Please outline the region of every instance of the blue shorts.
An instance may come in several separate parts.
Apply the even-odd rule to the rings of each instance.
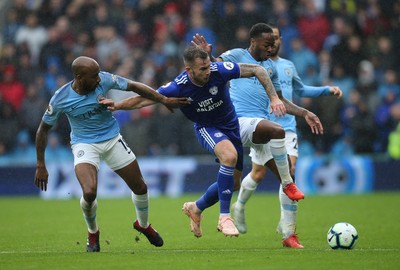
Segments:
[[[234,146],[237,152],[238,157],[237,158],[237,163],[235,167],[237,170],[242,171],[243,169],[243,148],[240,136],[239,128],[237,131],[226,131],[228,130],[223,131],[219,129],[212,127],[202,127],[195,129],[197,139],[203,148],[207,150],[211,153],[215,155],[214,150],[215,145],[219,142],[223,140],[229,140]],[[220,160],[216,159],[217,163]]]

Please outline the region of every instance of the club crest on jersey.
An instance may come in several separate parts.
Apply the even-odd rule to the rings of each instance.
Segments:
[[[228,70],[232,70],[234,67],[233,63],[229,62],[223,62],[223,66]]]
[[[50,115],[53,113],[53,109],[52,105],[49,104],[47,108],[46,113]]]
[[[290,68],[285,68],[284,71],[287,76],[290,76],[291,75],[291,71]]]
[[[270,77],[272,76],[273,72],[272,68],[268,68],[267,70],[267,74],[268,73]]]
[[[209,90],[210,94],[215,95],[218,93],[218,88],[215,86],[211,87]]]
[[[219,132],[216,132],[214,135],[214,137],[218,138],[223,136],[223,133]]]

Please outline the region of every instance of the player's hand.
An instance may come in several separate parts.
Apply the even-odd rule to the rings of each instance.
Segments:
[[[165,105],[172,113],[174,108],[177,108],[190,105],[191,104],[191,100],[190,98],[182,97],[176,98],[178,97],[168,97],[163,99],[162,104]]]
[[[305,119],[307,123],[311,128],[312,133],[317,134],[323,134],[323,127],[321,122],[319,118],[313,113],[309,111],[308,111],[305,117]]]
[[[340,88],[336,86],[331,86],[330,89],[330,93],[338,98],[341,98],[342,96],[342,92]]]
[[[276,99],[271,99],[270,104],[270,113],[274,113],[275,117],[281,117],[285,116],[286,112],[286,108],[282,101],[278,98],[274,98]]]
[[[45,191],[47,190],[48,176],[48,172],[45,166],[38,166],[36,170],[35,177],[34,181],[35,185],[43,191]]]
[[[197,46],[203,49],[210,55],[211,55],[212,51],[212,44],[207,43],[207,42],[204,36],[197,33],[194,37],[193,35],[193,40],[190,42],[195,46]]]
[[[107,109],[111,111],[115,111],[119,109],[116,107],[116,103],[111,99],[105,98],[104,97],[99,100],[99,103],[105,106],[106,106]]]

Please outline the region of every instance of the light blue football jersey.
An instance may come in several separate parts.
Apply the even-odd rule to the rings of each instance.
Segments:
[[[185,97],[190,98],[192,104],[179,108],[187,118],[195,123],[195,128],[208,127],[217,127],[221,129],[232,130],[239,129],[239,127],[236,113],[230,97],[227,82],[232,79],[240,78],[240,69],[238,65],[230,62],[212,62],[210,68],[210,78],[207,84],[201,87],[192,83],[186,71],[177,76],[173,81],[159,88],[158,92],[168,97]]]
[[[331,95],[329,91],[331,87],[327,86],[316,87],[304,85],[301,79],[298,74],[296,69],[293,63],[287,59],[281,58],[276,59],[278,60],[274,60],[277,69],[279,80],[281,87],[283,97],[290,101],[293,101],[293,93],[300,97],[311,97],[326,96]],[[268,119],[272,121],[276,122],[282,125],[285,131],[289,131],[296,132],[296,120],[294,115],[287,114],[283,117],[276,117],[270,113]]]
[[[46,124],[54,126],[61,114],[65,114],[69,121],[71,128],[71,144],[82,143],[97,143],[105,141],[118,135],[120,131],[118,123],[106,106],[99,104],[100,97],[106,97],[107,93],[110,89],[126,90],[128,83],[127,79],[116,75],[105,72],[100,72],[99,74],[101,81],[95,90],[86,95],[79,95],[71,88],[73,81],[66,84],[57,90],[51,99],[48,108],[44,114],[42,119]]]
[[[267,118],[270,110],[270,100],[264,88],[257,78],[254,75],[253,77],[236,79],[230,81],[230,95],[238,116],[241,117],[252,117]],[[269,59],[265,61],[257,62],[251,55],[247,49],[240,49],[238,48],[227,51],[220,56],[224,61],[228,61],[236,63],[240,63],[257,64],[262,66],[266,69],[277,92],[281,90],[277,71],[274,62]]]

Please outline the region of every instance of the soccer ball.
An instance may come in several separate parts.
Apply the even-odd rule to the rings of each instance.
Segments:
[[[333,225],[329,230],[327,234],[327,241],[329,245],[332,249],[352,249],[355,245],[357,241],[358,237],[358,234],[354,226],[348,223],[344,222],[340,222]]]

